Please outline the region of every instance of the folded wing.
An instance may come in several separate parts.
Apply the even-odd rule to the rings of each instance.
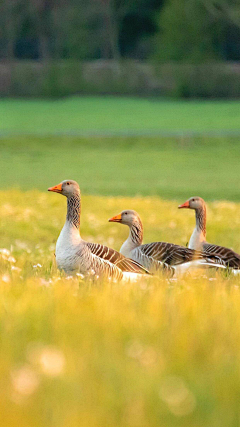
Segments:
[[[121,254],[113,249],[101,244],[87,242],[87,245],[93,254],[102,259],[108,261],[113,264],[117,266],[119,268],[124,272],[128,272],[142,274],[149,274],[148,270],[142,266],[142,265],[135,261],[131,259],[125,257]]]

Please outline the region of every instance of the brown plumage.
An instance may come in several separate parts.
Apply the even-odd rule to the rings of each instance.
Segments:
[[[207,254],[214,254],[224,261],[227,266],[234,269],[240,269],[240,255],[232,250],[232,249],[221,246],[215,244],[211,244],[206,241],[206,205],[205,201],[201,198],[197,196],[189,199],[183,204],[178,207],[180,208],[191,209],[195,210],[196,224],[195,228],[190,238],[188,247],[192,249],[199,250],[203,250]]]
[[[87,245],[90,249],[92,254],[93,254],[101,258],[110,262],[115,265],[123,271],[127,272],[131,272],[140,274],[144,273],[149,274],[148,270],[141,265],[137,262],[131,259],[127,258],[120,253],[111,248],[108,247],[100,244],[92,243],[87,242]]]
[[[63,269],[67,274],[80,273],[87,275],[106,276],[115,280],[135,278],[140,274],[148,273],[146,269],[136,262],[130,259],[125,259],[124,256],[112,249],[100,244],[89,243],[83,240],[80,235],[80,222],[81,204],[80,189],[78,183],[72,180],[67,180],[55,186],[48,189],[50,190],[66,196],[67,200],[67,214],[66,221],[57,241],[56,250],[56,259],[58,268]]]
[[[196,264],[198,263],[202,265],[207,263],[212,266],[225,266],[224,262],[215,254],[207,254],[203,252],[194,250],[175,244],[164,242],[158,242],[142,244],[143,238],[143,228],[141,219],[137,212],[132,210],[125,210],[108,221],[113,222],[118,222],[129,226],[130,230],[128,239],[123,244],[120,250],[122,254],[138,262],[143,265],[148,269],[153,272],[165,270],[172,268],[175,270],[178,266],[189,263]]]

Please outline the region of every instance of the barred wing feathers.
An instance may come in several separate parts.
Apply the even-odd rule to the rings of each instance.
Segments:
[[[92,253],[93,260],[92,267],[93,271],[98,274],[102,276],[102,275],[110,277],[114,280],[121,280],[123,277],[123,272],[119,267],[105,259],[101,258],[97,256]]]
[[[91,243],[87,242],[87,245],[92,253],[93,254],[103,259],[108,261],[113,264],[114,264],[124,272],[127,272],[143,274],[149,274],[148,270],[142,266],[142,265],[135,261],[131,259],[125,257],[121,254],[113,249],[103,245],[95,243]]]
[[[139,249],[144,255],[172,266],[176,266],[185,263],[198,260],[203,259],[211,264],[215,264],[226,265],[225,260],[222,260],[218,254],[214,253],[207,253],[199,251],[195,251],[186,247],[170,243],[164,242],[155,242],[153,243],[145,244],[140,246]]]
[[[195,252],[185,247],[165,242],[152,242],[154,243],[144,244],[139,247],[139,248],[146,256],[151,257],[157,260],[170,265],[176,265],[191,261],[196,259]]]
[[[214,254],[216,255],[224,261],[228,267],[235,269],[240,269],[240,255],[230,249],[225,247],[212,244],[206,242],[206,243],[203,244],[203,248],[204,252],[210,255],[210,254]]]

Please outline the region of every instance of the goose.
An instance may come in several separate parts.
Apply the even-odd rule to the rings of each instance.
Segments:
[[[81,203],[80,189],[78,183],[72,180],[66,180],[55,186],[48,188],[48,191],[58,193],[67,197],[67,214],[65,223],[58,238],[56,245],[56,260],[58,268],[65,271],[68,274],[80,273],[84,275],[90,274],[100,276],[107,276],[114,280],[129,279],[134,279],[143,274],[148,274],[147,270],[139,264],[133,260],[128,259],[116,251],[103,245],[94,243],[89,243],[83,240],[80,235],[80,225]]]
[[[109,219],[109,222],[115,222],[127,225],[130,229],[128,238],[121,247],[120,253],[138,262],[148,269],[151,273],[156,273],[167,267],[171,266],[175,272],[182,272],[186,270],[190,267],[194,267],[203,265],[206,266],[225,268],[224,262],[220,260],[215,254],[207,255],[201,252],[197,252],[182,246],[170,243],[162,242],[158,242],[143,244],[143,227],[141,219],[138,213],[133,210],[124,210],[119,214]]]
[[[188,247],[189,248],[197,250],[202,250],[209,254],[213,253],[217,255],[224,260],[227,266],[231,268],[236,270],[240,269],[240,255],[228,248],[208,243],[206,240],[206,204],[204,200],[200,197],[196,196],[190,198],[184,203],[178,206],[179,209],[195,209],[196,224],[195,228],[192,234],[189,242]]]

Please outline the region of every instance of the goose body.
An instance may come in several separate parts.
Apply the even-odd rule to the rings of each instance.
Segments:
[[[126,210],[108,220],[111,222],[118,222],[129,226],[129,236],[120,249],[120,253],[138,262],[148,269],[150,272],[155,273],[164,270],[178,271],[183,270],[183,264],[188,267],[200,265],[211,266],[217,266],[225,268],[224,263],[214,254],[204,254],[203,252],[192,250],[188,248],[170,243],[164,242],[155,242],[146,244],[142,244],[143,238],[143,228],[141,219],[137,212],[132,210]]]
[[[188,248],[195,250],[204,250],[204,246],[205,240],[203,233],[196,227],[195,227],[193,232],[191,236],[188,244]]]
[[[81,238],[77,228],[73,227],[68,221],[66,221],[61,231],[56,244],[56,261],[59,268],[64,270],[67,272],[73,272],[79,269],[79,263],[81,263],[81,260],[77,254],[81,249],[84,250]],[[83,269],[82,267],[81,271],[82,273]]]
[[[81,207],[80,190],[78,185],[75,181],[69,180],[61,183],[47,190],[59,193],[67,197],[67,215],[65,223],[57,241],[56,248],[56,260],[58,268],[69,274],[73,274],[78,272],[84,275],[89,275],[106,276],[114,279],[135,278],[141,275],[149,272],[136,262],[132,260],[127,259],[121,254],[114,250],[103,245],[85,242],[81,237],[80,232],[80,217]]]
[[[195,210],[196,225],[189,241],[188,247],[197,250],[201,250],[208,254],[216,254],[220,259],[224,261],[227,266],[233,269],[240,269],[240,255],[233,251],[232,249],[217,245],[208,243],[206,240],[206,203],[202,198],[198,197],[192,197],[186,201],[186,202],[179,206],[180,209],[184,208],[191,209]]]

